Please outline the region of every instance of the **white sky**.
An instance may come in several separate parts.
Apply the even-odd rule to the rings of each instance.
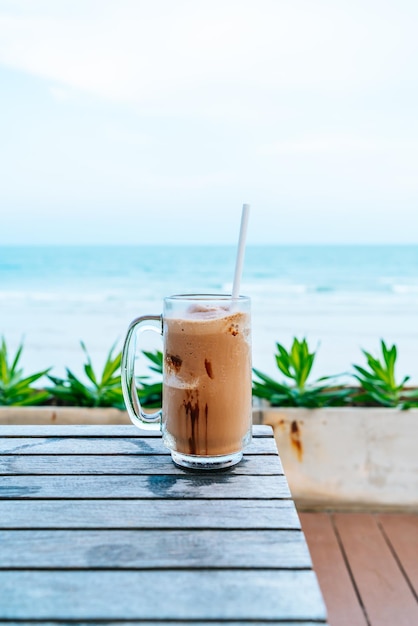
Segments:
[[[0,0],[0,243],[232,243],[236,241],[242,202],[251,203],[252,211],[248,237],[250,243],[379,243],[418,242],[418,2],[412,0],[105,0]]]

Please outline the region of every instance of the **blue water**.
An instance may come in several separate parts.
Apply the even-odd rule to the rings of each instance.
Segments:
[[[113,342],[119,347],[131,319],[143,313],[160,313],[162,297],[175,293],[194,292],[231,292],[236,247],[99,246],[33,247],[0,247],[0,330],[13,350],[24,337],[23,365],[29,369],[53,366],[56,374],[62,373],[66,365],[78,371],[84,359],[78,343],[83,339],[99,368]],[[293,336],[306,336],[312,346],[318,349],[314,376],[347,371],[353,362],[362,363],[362,348],[377,353],[380,337],[399,346],[399,374],[409,374],[418,381],[418,246],[249,246],[246,252],[241,292],[252,297],[253,321],[253,358],[255,366],[271,374],[276,373],[273,354],[276,340],[289,345]]]
[[[15,286],[31,289],[34,285],[51,290],[59,286],[91,288],[95,290],[119,291],[132,285],[151,292],[155,291],[155,281],[162,286],[174,284],[186,291],[191,284],[199,288],[219,290],[230,286],[234,268],[235,250],[233,246],[188,247],[126,246],[66,246],[62,247],[4,246],[0,250],[0,286],[2,290]],[[259,287],[274,287],[310,291],[395,291],[398,287],[418,291],[418,246],[251,246],[245,253],[244,280],[249,286],[256,282]]]

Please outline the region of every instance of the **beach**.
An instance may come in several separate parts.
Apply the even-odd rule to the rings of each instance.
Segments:
[[[100,370],[112,345],[120,350],[129,322],[140,314],[160,314],[162,298],[173,293],[227,293],[231,290],[235,256],[235,246],[174,247],[142,246],[3,246],[0,250],[0,334],[4,336],[11,355],[23,339],[24,345],[21,364],[27,374],[52,366],[51,373],[60,377],[68,366],[80,376],[85,358],[79,342],[84,340],[96,370]],[[253,366],[266,373],[280,378],[274,359],[276,341],[289,348],[294,336],[307,338],[311,349],[318,350],[311,378],[352,372],[352,363],[365,364],[362,348],[379,355],[381,339],[398,347],[397,378],[410,374],[412,383],[418,383],[418,334],[416,324],[418,305],[418,246],[249,246],[246,252],[241,292],[252,298]],[[144,349],[161,349],[161,343],[157,335],[144,338]]]

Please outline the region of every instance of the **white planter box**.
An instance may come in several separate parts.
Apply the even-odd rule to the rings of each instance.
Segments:
[[[30,407],[0,407],[0,425],[15,424],[31,425],[36,424],[62,425],[67,424],[129,424],[131,423],[126,412],[111,408],[90,408],[68,407],[58,407],[32,406]]]
[[[292,494],[299,505],[305,508],[313,507],[348,508],[369,508],[386,507],[396,509],[418,509],[418,409],[403,411],[385,408],[362,408],[290,409],[268,408],[263,410],[262,422],[273,427],[276,441]]]

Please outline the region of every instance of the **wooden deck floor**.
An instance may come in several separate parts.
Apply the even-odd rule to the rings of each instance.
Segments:
[[[310,550],[312,558],[327,607],[330,626],[418,626],[418,514],[299,512],[301,521]]]

